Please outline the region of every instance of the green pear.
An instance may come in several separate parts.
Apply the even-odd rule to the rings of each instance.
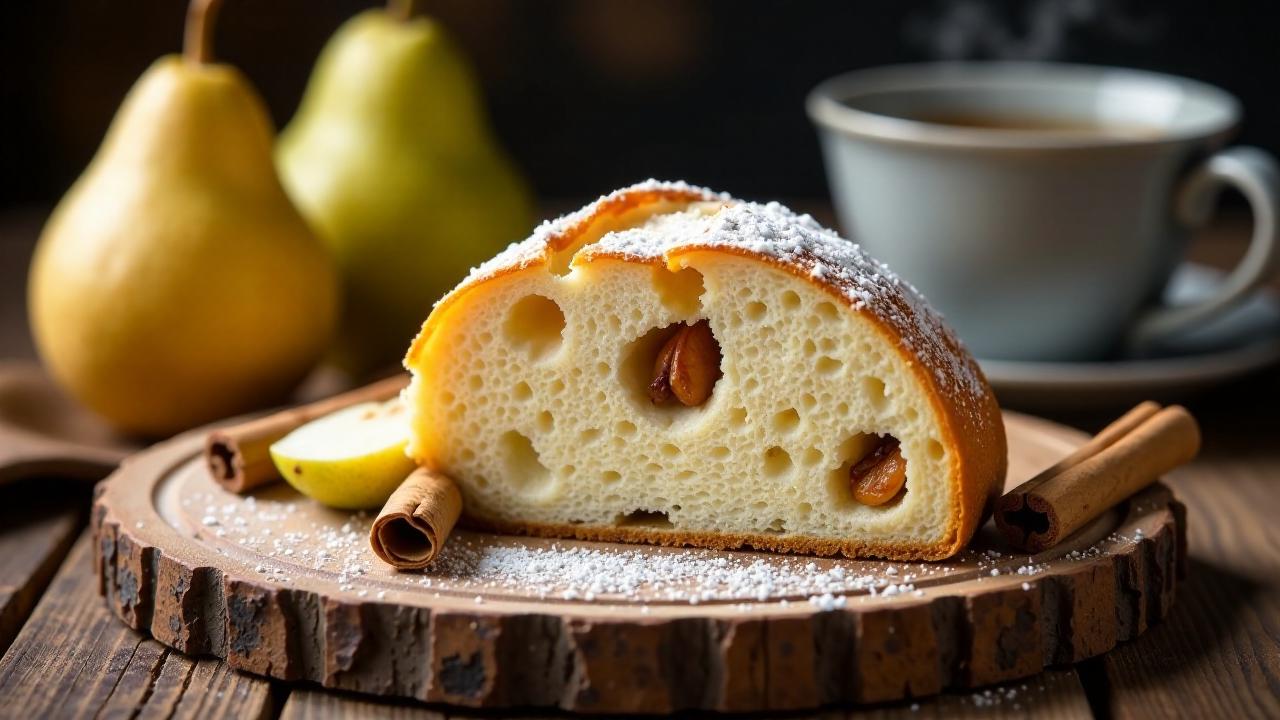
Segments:
[[[382,403],[362,403],[314,420],[296,429],[270,446],[269,452],[278,471],[298,491],[322,504],[341,509],[362,509],[379,507],[415,468],[415,463],[405,454],[409,436],[409,425],[402,401],[396,399]]]
[[[30,321],[40,354],[54,377],[76,397],[124,432],[158,437],[281,400],[314,365],[329,342],[337,313],[337,277],[328,253],[285,194],[272,159],[273,130],[261,100],[236,68],[207,61],[211,2],[195,0],[191,22],[198,24],[186,58],[171,56],[156,60],[129,92],[94,159],[52,214],[38,243],[29,276]]]
[[[442,27],[427,17],[399,18],[384,10],[369,10],[344,23],[322,51],[297,112],[278,140],[276,159],[289,194],[333,252],[343,283],[344,308],[332,358],[338,366],[357,376],[399,360],[435,300],[461,280],[471,268],[527,234],[531,226],[531,203],[525,186],[495,142],[487,125],[473,73]]]

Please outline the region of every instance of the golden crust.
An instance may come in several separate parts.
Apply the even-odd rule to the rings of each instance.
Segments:
[[[979,366],[957,338],[925,304],[908,296],[913,290],[893,282],[877,303],[855,302],[841,283],[811,269],[823,258],[794,257],[789,261],[749,248],[687,242],[671,248],[663,257],[638,258],[608,251],[594,251],[589,258],[574,258],[574,264],[605,258],[636,262],[664,262],[674,266],[681,255],[704,252],[735,254],[777,267],[818,287],[863,316],[903,358],[926,391],[942,427],[942,441],[953,463],[952,490],[955,501],[942,541],[930,544],[893,543],[879,544],[790,535],[677,532],[635,527],[514,523],[467,515],[472,523],[501,531],[551,537],[696,546],[725,549],[747,546],[765,550],[856,557],[874,556],[900,560],[937,560],[959,553],[986,518],[1003,487],[1007,464],[1007,444],[999,406]],[[513,273],[549,264],[557,253],[563,252],[603,224],[649,205],[715,200],[723,197],[689,186],[641,186],[603,198],[544,235],[540,252],[477,271],[438,303],[411,346],[404,363],[412,371],[419,363],[434,328],[475,288]]]
[[[437,323],[454,303],[480,285],[521,270],[548,265],[555,254],[571,247],[581,238],[589,233],[598,225],[647,205],[657,205],[663,203],[686,203],[715,199],[713,195],[697,188],[670,188],[661,187],[649,190],[637,190],[633,192],[621,192],[602,198],[576,216],[571,216],[571,221],[546,233],[541,253],[529,260],[517,258],[488,272],[483,267],[471,275],[438,302],[409,348],[403,364],[412,369]]]

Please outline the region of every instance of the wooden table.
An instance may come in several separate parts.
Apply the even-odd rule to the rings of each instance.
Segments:
[[[1280,717],[1280,412],[1280,371],[1272,370],[1190,403],[1206,431],[1203,456],[1169,481],[1189,510],[1190,571],[1169,620],[1103,657],[1005,686],[852,712],[882,717],[1155,717]],[[307,718],[340,715],[415,718],[471,717],[476,715],[443,708],[381,702],[239,674],[216,660],[183,657],[128,629],[108,614],[96,588],[86,531],[89,490],[51,477],[0,490],[0,690],[0,716]],[[0,358],[34,358],[27,332],[23,302],[27,258],[44,213],[32,211],[0,215]],[[1200,260],[1227,265],[1239,252],[1246,228],[1237,220],[1215,228],[1195,251]],[[1094,431],[1106,418],[1058,418]],[[823,716],[842,717],[849,713],[834,709]]]

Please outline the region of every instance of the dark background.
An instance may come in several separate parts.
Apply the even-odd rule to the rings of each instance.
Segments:
[[[454,32],[478,69],[498,134],[543,199],[581,199],[645,177],[682,178],[749,197],[817,198],[826,194],[816,138],[803,110],[803,97],[816,82],[841,71],[880,64],[946,58],[1035,58],[1141,67],[1189,76],[1219,85],[1241,98],[1248,111],[1241,140],[1280,151],[1280,49],[1273,2],[1126,2],[1118,0],[767,2],[735,0],[427,0],[426,9]],[[0,206],[52,204],[90,159],[125,92],[152,60],[180,49],[185,0],[53,0],[46,2],[7,2],[0,12]],[[225,0],[217,31],[217,55],[242,68],[265,97],[278,126],[292,115],[317,52],[336,27],[354,13],[378,3],[350,0]]]

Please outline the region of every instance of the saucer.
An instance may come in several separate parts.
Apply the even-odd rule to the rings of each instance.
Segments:
[[[1166,340],[1154,355],[1095,362],[1038,362],[979,359],[980,364],[1003,405],[1022,408],[1049,408],[1061,410],[1098,410],[1133,404],[1147,398],[1167,402],[1181,399],[1280,362],[1280,295],[1264,289],[1237,307],[1196,328]],[[1225,273],[1203,265],[1187,262],[1175,272],[1165,296],[1172,304],[1192,302],[1211,295],[1224,280]]]

